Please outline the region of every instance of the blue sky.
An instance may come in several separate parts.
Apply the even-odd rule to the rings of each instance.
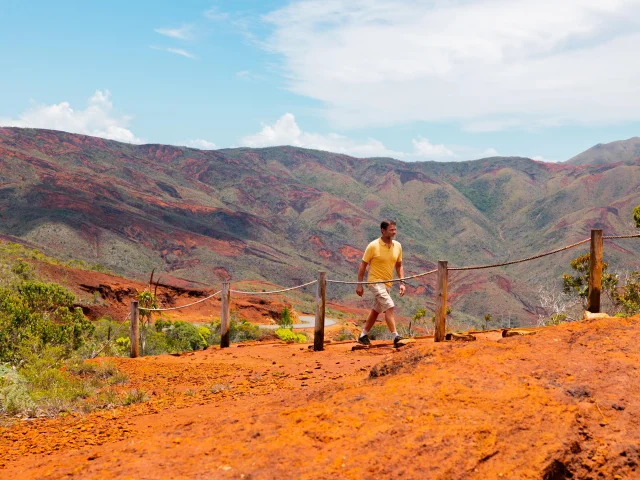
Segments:
[[[465,160],[500,154],[563,161],[593,145],[640,135],[640,63],[636,60],[640,39],[640,1],[558,0],[533,4],[521,0],[399,1],[362,0],[133,2],[33,1],[0,0],[0,124],[60,129],[138,143],[162,143],[209,148],[290,144],[363,156],[390,156],[405,160]]]

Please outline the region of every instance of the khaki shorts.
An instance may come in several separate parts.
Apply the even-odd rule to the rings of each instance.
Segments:
[[[387,310],[394,307],[395,305],[391,297],[390,298],[389,290],[383,282],[379,284],[372,284],[368,285],[369,289],[374,295],[374,299],[371,308],[378,313],[383,313]]]

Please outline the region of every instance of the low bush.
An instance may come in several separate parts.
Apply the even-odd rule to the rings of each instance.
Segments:
[[[127,378],[112,362],[101,363],[84,361],[77,359],[65,360],[65,350],[58,346],[31,345],[23,345],[21,353],[23,360],[23,366],[17,369],[6,367],[0,368],[0,412],[6,415],[21,415],[25,416],[50,415],[71,411],[88,411],[105,407],[100,390],[107,386],[126,382]],[[107,403],[123,404],[110,399]]]
[[[623,311],[626,315],[631,316],[640,313],[640,272],[635,271],[630,273],[622,288],[622,291],[617,294],[617,299]]]
[[[189,323],[182,321],[175,321],[173,325],[166,330],[165,333],[172,343],[173,348],[178,351],[189,351],[203,349],[208,345],[206,341],[199,332],[197,327]]]
[[[349,330],[348,329],[343,327],[338,333],[336,337],[335,336],[336,341],[339,341],[354,340],[355,338],[354,334]]]
[[[375,324],[371,329],[368,334],[369,338],[373,340],[388,340],[392,338],[391,334],[386,324]]]
[[[94,331],[94,327],[86,318],[79,307],[73,308],[75,298],[72,293],[57,284],[33,281],[21,281],[11,288],[0,288],[0,361],[15,364],[20,362],[20,348],[26,342],[35,342],[44,345],[60,346],[65,350],[67,355],[80,348]]]
[[[148,397],[145,391],[141,389],[134,389],[126,393],[121,403],[126,406],[139,403],[142,403],[148,400]]]
[[[36,405],[29,394],[27,381],[14,370],[4,365],[0,365],[0,413],[12,416],[20,413],[24,413],[31,416],[36,412]]]
[[[249,323],[246,319],[238,317],[236,312],[232,312],[229,331],[231,343],[235,343],[260,339],[269,333],[263,331],[256,325]],[[207,338],[209,345],[220,344],[221,330],[220,321],[217,320],[207,325],[210,332],[208,339]]]
[[[296,333],[289,329],[280,328],[275,331],[276,336],[283,341],[288,342],[303,343],[307,341],[307,336],[301,333]]]

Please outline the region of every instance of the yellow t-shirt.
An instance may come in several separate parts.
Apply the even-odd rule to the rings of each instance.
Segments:
[[[370,243],[367,247],[363,256],[363,260],[370,265],[368,277],[368,281],[376,281],[389,280],[393,279],[393,272],[397,262],[402,262],[402,248],[399,242],[393,240],[390,248],[380,237]],[[386,287],[391,287],[393,283],[385,283]]]

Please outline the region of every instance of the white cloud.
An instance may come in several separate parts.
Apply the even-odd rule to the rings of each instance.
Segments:
[[[559,160],[551,159],[543,157],[545,156],[539,155],[535,155],[537,156],[530,157],[534,160],[549,163],[556,163],[560,162]]]
[[[370,138],[364,141],[357,141],[336,133],[322,134],[302,131],[293,114],[287,112],[273,124],[263,125],[262,130],[254,134],[243,137],[240,143],[244,146],[257,148],[261,147],[287,145],[320,150],[346,154],[358,157],[389,157],[405,160],[434,160],[457,161],[497,155],[497,151],[492,148],[484,150],[460,146],[452,146],[448,147],[442,144],[432,144],[428,139],[421,137],[412,140],[413,150],[408,152],[392,150],[376,139]]]
[[[454,152],[441,144],[437,145],[432,144],[428,139],[420,137],[422,138],[411,140],[414,147],[415,155],[417,156],[429,158],[450,158],[455,157]]]
[[[0,119],[0,125],[33,128],[43,128],[83,134],[131,143],[143,143],[144,140],[134,135],[127,127],[132,117],[117,115],[113,108],[110,92],[97,90],[89,99],[87,108],[83,110],[74,110],[67,101],[58,104],[46,105],[36,105],[19,115],[17,119]]]
[[[287,145],[347,154],[360,157],[388,156],[399,157],[404,154],[387,149],[382,142],[372,139],[362,142],[357,142],[339,134],[331,133],[326,135],[302,131],[297,123],[293,114],[286,113],[272,125],[264,125],[261,131],[252,135],[245,136],[241,141],[242,145],[250,147],[259,147]]]
[[[160,51],[164,51],[186,57],[192,59],[197,59],[197,57],[193,54],[183,49],[168,47],[167,47],[150,46],[151,49]]]
[[[488,148],[483,151],[483,155],[487,157],[489,157],[498,156],[499,154],[497,150],[493,148]]]
[[[635,62],[640,36],[640,0],[542,0],[533,6],[528,0],[475,0],[453,1],[413,0],[294,0],[285,7],[268,14],[264,19],[274,30],[264,44],[268,51],[281,55],[289,87],[293,92],[322,101],[328,118],[340,126],[359,127],[404,124],[416,121],[456,121],[474,131],[535,128],[566,124],[599,124],[640,120],[640,62]]]
[[[218,11],[220,10],[216,7],[211,7],[211,8],[204,12],[204,16],[210,20],[216,21],[220,21],[227,20],[230,16],[226,13]]]
[[[160,28],[154,29],[155,32],[168,37],[178,39],[187,40],[193,38],[193,25],[185,25],[179,28]]]
[[[193,148],[204,150],[212,150],[217,148],[214,143],[203,139],[193,139],[182,142],[182,145]]]

